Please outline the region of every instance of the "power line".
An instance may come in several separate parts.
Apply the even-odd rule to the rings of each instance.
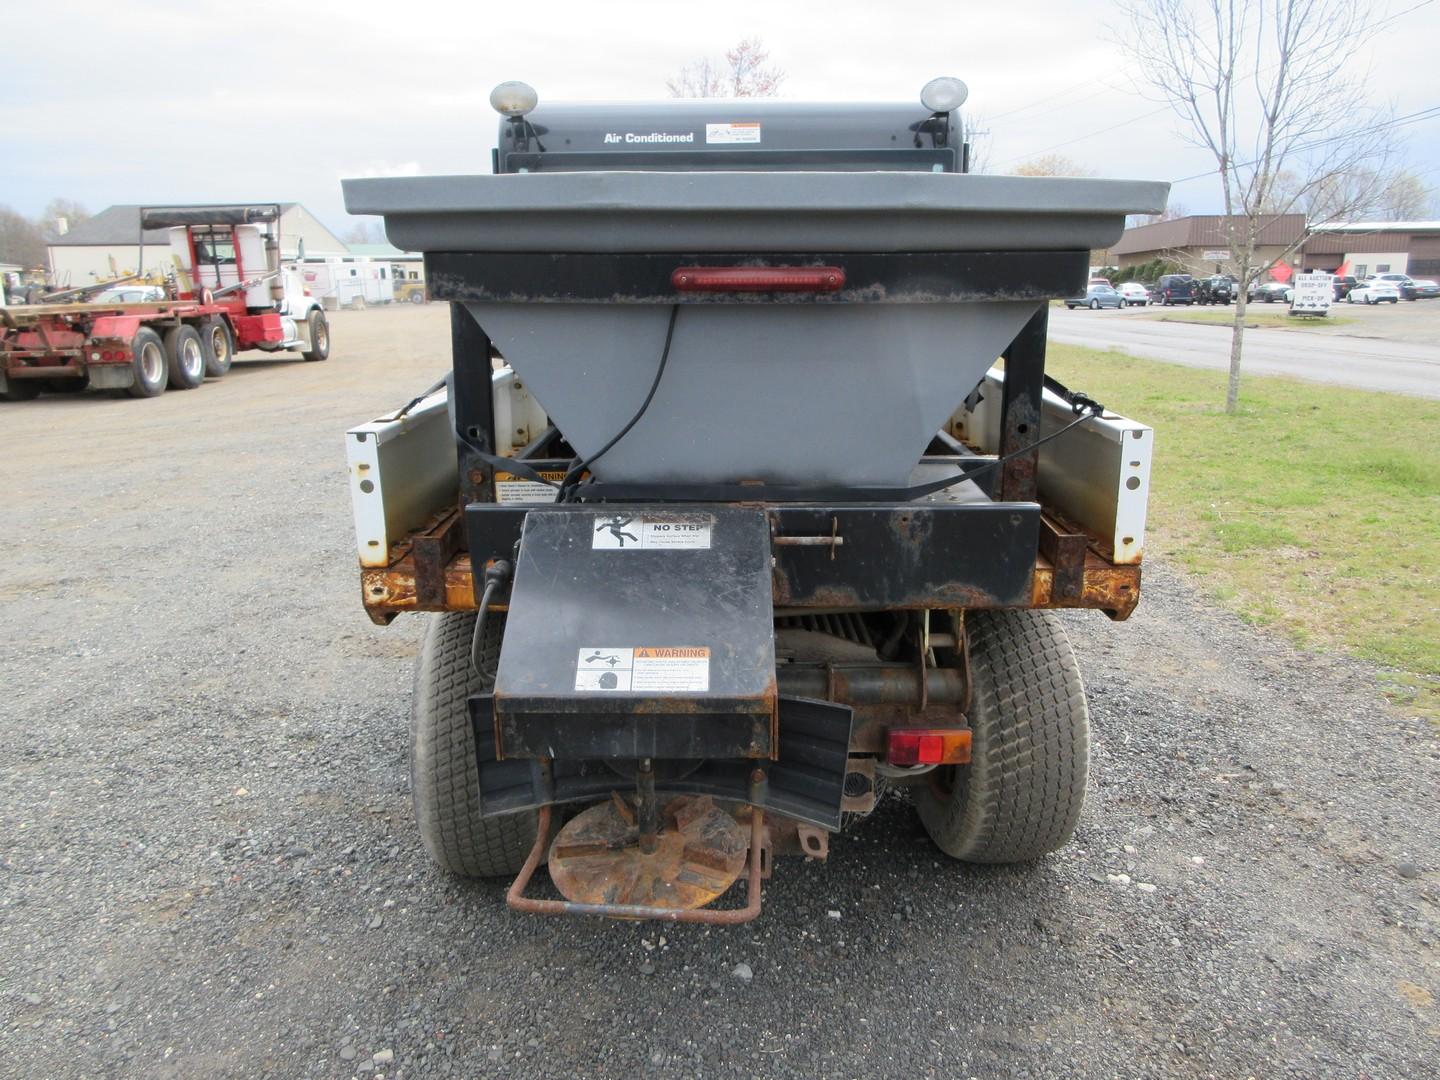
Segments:
[[[1134,117],[1121,123],[1084,134],[1066,142],[1006,159],[998,164],[1002,166],[1031,158],[1060,149],[1099,135],[1107,133],[1170,110],[1171,106],[1167,104],[1157,109]],[[990,118],[993,121],[1022,112],[1055,99],[1089,83],[1080,83],[1028,105]],[[1420,2],[1380,20],[1371,27],[1372,32],[1379,29],[1412,12],[1432,4],[1436,0],[1420,0]],[[1274,69],[1277,65],[1272,64],[1267,68],[1256,72],[1255,77]],[[1091,94],[1079,101],[1087,100],[1099,95]],[[1110,86],[1115,92],[1120,93],[1125,91]],[[1208,171],[1198,176],[1209,175]]]
[[[1406,116],[1375,124],[1368,127],[1342,133],[1291,148],[1288,152],[1299,152],[1358,135],[1391,127],[1402,126],[1430,119],[1440,118],[1440,105],[1435,105]],[[1201,173],[1171,181],[1172,184],[1178,184],[1215,175],[1216,170],[1209,169]],[[1257,163],[1261,159],[1257,159],[1231,166],[1232,170],[1246,168]]]
[[[990,122],[1023,113],[1061,98],[1066,98],[1075,91],[1096,85],[1095,79],[1087,79],[1066,87],[1057,92],[1014,109],[989,117]],[[1107,83],[1099,83],[1100,89],[1068,104],[1078,104],[1108,92],[1121,93],[1125,92],[1123,88],[1113,86]]]
[[[1008,159],[999,164],[1003,165],[1036,157],[1066,147],[1093,137],[1126,127],[1133,123],[1170,110],[1170,106],[1166,105],[1159,108],[1102,129],[1090,132],[1070,140]]]

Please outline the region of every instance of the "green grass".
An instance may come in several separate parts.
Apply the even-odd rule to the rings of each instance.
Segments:
[[[1306,647],[1340,647],[1394,669],[1385,679],[1392,699],[1403,708],[1440,720],[1440,403],[1392,394],[1333,388],[1280,378],[1249,376],[1242,383],[1241,412],[1231,417],[1224,413],[1225,375],[1077,347],[1051,345],[1049,366],[1059,379],[1157,430],[1147,550],[1177,559],[1218,598],[1251,622],[1281,630]]]
[[[1355,319],[1342,316],[1308,317],[1290,316],[1284,311],[1257,310],[1253,305],[1247,309],[1245,319],[1247,328],[1321,328],[1347,325],[1355,323]],[[1157,321],[1232,326],[1234,317],[1233,309],[1219,310],[1182,310],[1158,308],[1154,317]]]

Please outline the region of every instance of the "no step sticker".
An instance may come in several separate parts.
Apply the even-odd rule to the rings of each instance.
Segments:
[[[654,692],[706,692],[709,688],[710,649],[706,647],[640,646],[583,648],[578,651],[575,685],[575,691]]]
[[[592,550],[709,550],[711,545],[712,517],[688,518],[666,517],[662,518],[622,515],[605,515],[594,518]]]

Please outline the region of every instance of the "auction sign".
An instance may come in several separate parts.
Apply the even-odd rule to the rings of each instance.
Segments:
[[[1327,315],[1333,299],[1333,276],[1327,273],[1302,273],[1295,276],[1292,287],[1293,289],[1290,315]]]

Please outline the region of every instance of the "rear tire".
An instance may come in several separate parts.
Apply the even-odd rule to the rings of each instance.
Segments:
[[[80,377],[59,378],[43,380],[43,387],[45,391],[55,394],[71,394],[83,392],[88,386],[89,380],[88,374]]]
[[[134,380],[128,390],[130,396],[140,398],[156,397],[163,393],[168,383],[168,365],[166,361],[165,349],[160,337],[152,328],[140,328],[130,343],[133,359]]]
[[[474,734],[466,698],[492,688],[504,625],[504,616],[492,611],[485,621],[481,645],[485,677],[476,672],[470,660],[476,613],[450,612],[431,617],[417,662],[410,729],[410,767],[413,801],[419,830],[426,849],[437,864],[450,873],[466,877],[514,876],[519,872],[536,838],[537,813],[530,811],[489,818],[480,817],[480,791]]]
[[[234,340],[232,331],[224,318],[214,317],[200,328],[205,360],[205,376],[211,378],[221,378],[231,369],[234,357]]]
[[[312,309],[306,318],[311,348],[301,353],[306,361],[322,361],[328,358],[330,349],[328,323],[323,313],[317,309]]]
[[[4,400],[10,402],[18,402],[34,400],[39,395],[41,388],[36,380],[27,379],[21,380],[7,379],[7,388],[3,395]]]
[[[425,295],[423,291],[418,291],[418,290],[411,293],[410,298],[410,302],[414,304],[420,304],[425,302]]]
[[[194,389],[203,383],[206,368],[205,351],[199,331],[186,323],[168,330],[165,336],[165,349],[169,371],[169,382],[172,389]]]
[[[971,764],[938,769],[912,789],[922,823],[937,846],[952,857],[972,862],[1007,863],[1033,859],[1062,847],[1071,839],[1083,805],[1088,767],[1089,729],[1084,691],[1075,657],[1061,625],[1048,611],[1020,610],[971,613],[966,618],[973,683],[970,719],[973,734]]]

